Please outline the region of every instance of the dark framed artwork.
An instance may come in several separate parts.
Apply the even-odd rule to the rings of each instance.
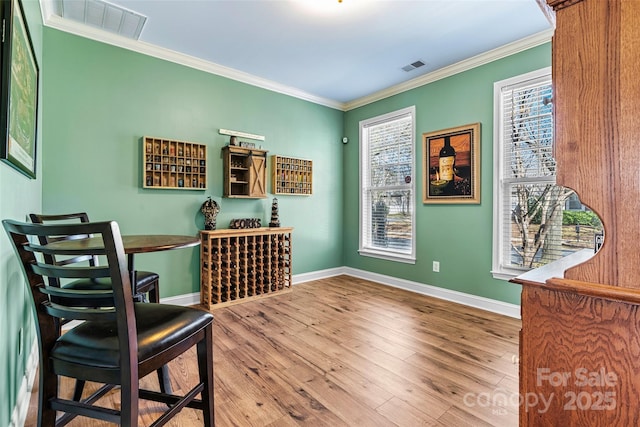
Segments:
[[[457,203],[480,204],[480,123],[470,124],[423,134],[423,203],[453,204]]]
[[[0,146],[0,158],[19,171],[32,178],[36,177],[37,108],[38,102],[38,85],[39,71],[21,3],[19,0],[5,0],[1,3],[5,38],[2,44],[0,66],[1,70],[0,87],[0,126],[3,140]]]

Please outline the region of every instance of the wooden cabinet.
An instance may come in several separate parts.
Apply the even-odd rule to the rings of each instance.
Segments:
[[[236,229],[201,231],[201,304],[208,309],[281,293],[291,289],[292,281],[291,259],[292,255],[291,237],[293,228],[283,227],[279,228]]]
[[[552,44],[555,129],[555,157],[557,161],[557,183],[575,190],[582,202],[595,211],[603,222],[606,237],[600,251],[589,260],[574,267],[533,279],[522,276],[513,280],[523,286],[521,302],[522,322],[520,349],[520,426],[640,426],[640,267],[639,222],[635,219],[640,203],[640,186],[637,179],[640,156],[637,141],[640,130],[640,82],[636,71],[640,65],[640,2],[636,0],[546,0],[555,11],[556,28]]]
[[[145,136],[142,140],[142,170],[143,188],[166,189],[206,190],[207,182],[207,154],[205,145],[191,142],[166,139]]]
[[[272,192],[277,195],[312,195],[312,175],[312,161],[308,160],[274,155],[271,159]]]
[[[267,159],[266,155],[267,151],[258,149],[233,146],[225,146],[222,150],[223,160],[224,180],[224,189],[223,193],[224,197],[235,198],[266,198],[266,171]]]
[[[638,354],[640,339],[640,290],[562,279],[549,279],[542,283],[522,281],[522,329],[520,339],[520,395],[523,399],[520,408],[520,426],[564,426],[571,427],[594,426],[640,426],[640,364]]]

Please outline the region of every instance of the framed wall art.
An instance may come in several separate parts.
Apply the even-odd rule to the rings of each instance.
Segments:
[[[455,203],[480,204],[480,123],[470,124],[423,134],[423,203],[453,204]]]
[[[38,85],[39,71],[21,3],[19,0],[8,0],[1,3],[5,38],[1,51],[0,102],[0,126],[3,140],[0,146],[0,158],[19,171],[32,178],[36,177],[37,108],[38,102]]]

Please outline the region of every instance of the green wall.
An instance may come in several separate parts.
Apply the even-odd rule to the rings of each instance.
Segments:
[[[345,114],[345,131],[351,142],[345,147],[344,160],[344,261],[344,265],[364,270],[519,305],[520,286],[491,278],[492,246],[493,166],[493,82],[551,65],[551,47],[549,43],[514,55],[350,111]],[[359,121],[406,107],[416,106],[416,229],[416,265],[393,262],[360,256],[358,252],[358,195],[359,191],[358,144]],[[426,205],[422,203],[422,133],[476,122],[481,122],[481,203],[477,205]],[[440,261],[440,273],[432,272],[432,261]]]
[[[314,170],[313,196],[278,196],[279,215],[282,226],[293,226],[294,274],[342,266],[342,227],[340,221],[342,210],[342,112],[151,57],[47,28],[44,35],[44,61],[47,67],[44,84],[43,210],[48,213],[87,211],[93,220],[118,220],[123,234],[195,234],[203,228],[204,220],[198,209],[209,195],[221,205],[217,228],[227,228],[231,218],[260,217],[266,225],[270,219],[273,194],[264,199],[222,199],[223,172],[220,151],[230,137],[218,134],[220,128],[243,131],[266,136],[265,142],[257,141],[270,153],[312,159]],[[141,189],[141,139],[144,135],[198,142],[208,146],[208,191]],[[161,278],[161,296],[166,297],[199,292],[199,250],[195,248],[136,256],[137,268],[159,272]]]
[[[0,337],[0,425],[8,427],[17,401],[20,386],[26,386],[25,375],[27,360],[35,338],[31,311],[26,294],[21,270],[5,231],[3,228],[0,232],[0,322],[3,332]],[[41,132],[39,132],[36,171],[38,178],[33,181],[5,164],[0,164],[0,219],[9,219],[25,220],[26,213],[41,210],[42,143]],[[23,1],[25,14],[41,75],[44,68],[42,62],[42,24],[38,2],[34,1]],[[42,121],[42,99],[40,99],[39,125]],[[21,346],[22,354],[17,352]],[[24,331],[20,337],[20,329]]]

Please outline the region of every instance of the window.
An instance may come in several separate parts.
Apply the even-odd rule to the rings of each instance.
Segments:
[[[414,218],[415,192],[414,175],[415,107],[411,107],[366,120],[360,122],[360,235],[359,254],[403,262],[415,263],[415,222]]]
[[[546,68],[538,71],[495,83],[494,88],[494,209],[493,274],[495,278],[509,279],[528,270],[539,267],[582,249],[595,247],[595,235],[603,229],[598,218],[591,212],[586,211],[573,192],[569,189],[556,185],[556,164],[553,155],[553,126],[551,68]]]

